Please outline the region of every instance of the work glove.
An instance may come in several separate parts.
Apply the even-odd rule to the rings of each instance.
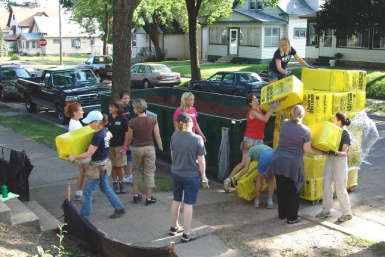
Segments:
[[[126,144],[124,144],[121,149],[120,152],[126,154],[127,150],[127,148]]]
[[[162,157],[163,155],[163,148],[159,148],[156,153],[157,158],[158,157]]]
[[[209,188],[209,179],[208,181],[207,177],[203,176],[201,178],[202,182],[201,183],[203,188]]]
[[[234,183],[236,187],[239,180],[239,177],[235,177],[234,179]]]
[[[315,67],[311,65],[307,65],[307,67],[311,69],[315,69]]]
[[[288,76],[292,75],[292,71],[291,70],[287,70],[286,73],[287,77]]]
[[[324,151],[320,151],[320,155],[328,155],[329,153]]]
[[[281,102],[280,101],[276,101],[271,103],[270,104],[270,111],[274,111],[274,110],[276,107],[281,105]]]
[[[74,163],[75,160],[73,156],[72,155],[68,155],[68,161],[72,163]]]

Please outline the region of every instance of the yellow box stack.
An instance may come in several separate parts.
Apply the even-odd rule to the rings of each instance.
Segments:
[[[326,160],[326,156],[320,155],[312,155],[304,154],[303,158],[304,162],[305,182],[303,187],[301,188],[300,197],[307,200],[312,201],[317,201],[321,199],[323,190],[322,186],[323,178],[323,168]]]

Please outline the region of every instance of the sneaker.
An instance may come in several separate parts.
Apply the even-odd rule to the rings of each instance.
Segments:
[[[125,175],[123,179],[123,182],[126,183],[131,183],[132,185],[132,175],[129,176]]]
[[[347,221],[353,218],[353,215],[343,215],[337,219],[339,220],[337,221],[343,222]]]
[[[83,200],[83,196],[81,195],[75,195],[74,200],[76,202],[82,202]]]
[[[295,224],[301,222],[301,218],[299,216],[296,220],[290,221],[288,219],[287,223],[290,224]]]
[[[170,231],[169,232],[170,235],[175,236],[179,233],[183,232],[184,231],[183,227],[182,227],[178,225],[177,227],[171,227]]]
[[[120,210],[114,210],[114,213],[113,214],[108,217],[111,218],[111,219],[120,217],[121,215],[125,213],[125,208],[124,208]]]
[[[255,200],[254,202],[254,206],[255,208],[259,208],[260,206],[260,201],[259,200]]]
[[[120,193],[123,194],[127,193],[125,186],[126,185],[122,182],[120,182],[119,185],[120,189]]]
[[[142,195],[138,194],[137,196],[134,195],[133,197],[134,203],[138,203],[142,198]]]
[[[152,195],[151,198],[152,199],[146,199],[146,204],[144,205],[148,206],[148,205],[156,203],[156,197],[155,199]]]
[[[115,181],[114,183],[113,181],[113,190],[116,194],[120,194],[120,188],[118,184],[119,183]]]
[[[316,218],[318,218],[323,219],[327,217],[331,217],[332,215],[332,213],[330,212],[323,212],[323,211],[317,215],[316,214]]]
[[[198,233],[196,232],[191,232],[187,235],[186,233],[183,233],[181,240],[183,242],[188,242],[192,240],[194,240],[198,237]]]
[[[230,178],[228,178],[224,180],[223,183],[223,187],[225,192],[230,192],[231,181]]]
[[[271,200],[270,202],[268,199],[267,204],[267,209],[273,209],[274,205],[273,201]]]

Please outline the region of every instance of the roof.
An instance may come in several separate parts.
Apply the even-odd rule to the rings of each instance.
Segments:
[[[251,10],[242,10],[234,9],[233,11],[240,14],[248,17],[251,18],[260,23],[264,23],[283,24],[287,24],[287,22],[286,21],[267,14],[261,11]]]
[[[19,35],[15,34],[13,35],[11,35],[3,37],[4,40],[7,41],[15,41],[16,39]]]
[[[278,7],[283,13],[279,15],[281,15],[286,16],[284,15],[296,16],[307,15],[315,12],[307,3],[305,0],[290,0],[288,1],[280,1],[280,3]]]
[[[9,27],[7,25],[9,14],[9,12],[5,11],[0,11],[0,31],[8,31],[9,29]]]
[[[38,16],[45,15],[51,17],[57,17],[59,16],[58,9],[44,8],[33,8],[29,7],[11,6],[11,11],[8,17],[8,20],[7,25],[9,26],[11,19],[12,15],[14,15],[17,22],[19,26],[25,27],[29,27],[32,23],[33,19],[33,16]]]
[[[17,35],[22,37],[26,40],[38,40],[42,38],[41,36],[36,33],[20,33],[22,34]]]

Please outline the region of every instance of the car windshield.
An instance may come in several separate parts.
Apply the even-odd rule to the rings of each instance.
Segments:
[[[163,65],[151,65],[149,66],[152,73],[153,72],[171,72],[171,71],[167,66]]]
[[[252,82],[258,82],[262,81],[262,80],[258,74],[254,73],[243,73],[241,74],[240,75],[240,81],[243,82],[249,83]]]
[[[62,87],[69,87],[75,84],[76,83],[80,83],[84,82],[89,83],[95,83],[96,79],[91,70],[70,70],[68,71],[57,72],[53,73],[53,82],[55,86]]]
[[[27,70],[23,69],[15,69],[16,75],[17,77],[22,78],[31,78],[31,75]]]
[[[11,69],[3,70],[2,73],[4,78],[7,79],[27,78],[31,78],[31,77],[30,73],[26,70],[22,68],[20,69]]]

